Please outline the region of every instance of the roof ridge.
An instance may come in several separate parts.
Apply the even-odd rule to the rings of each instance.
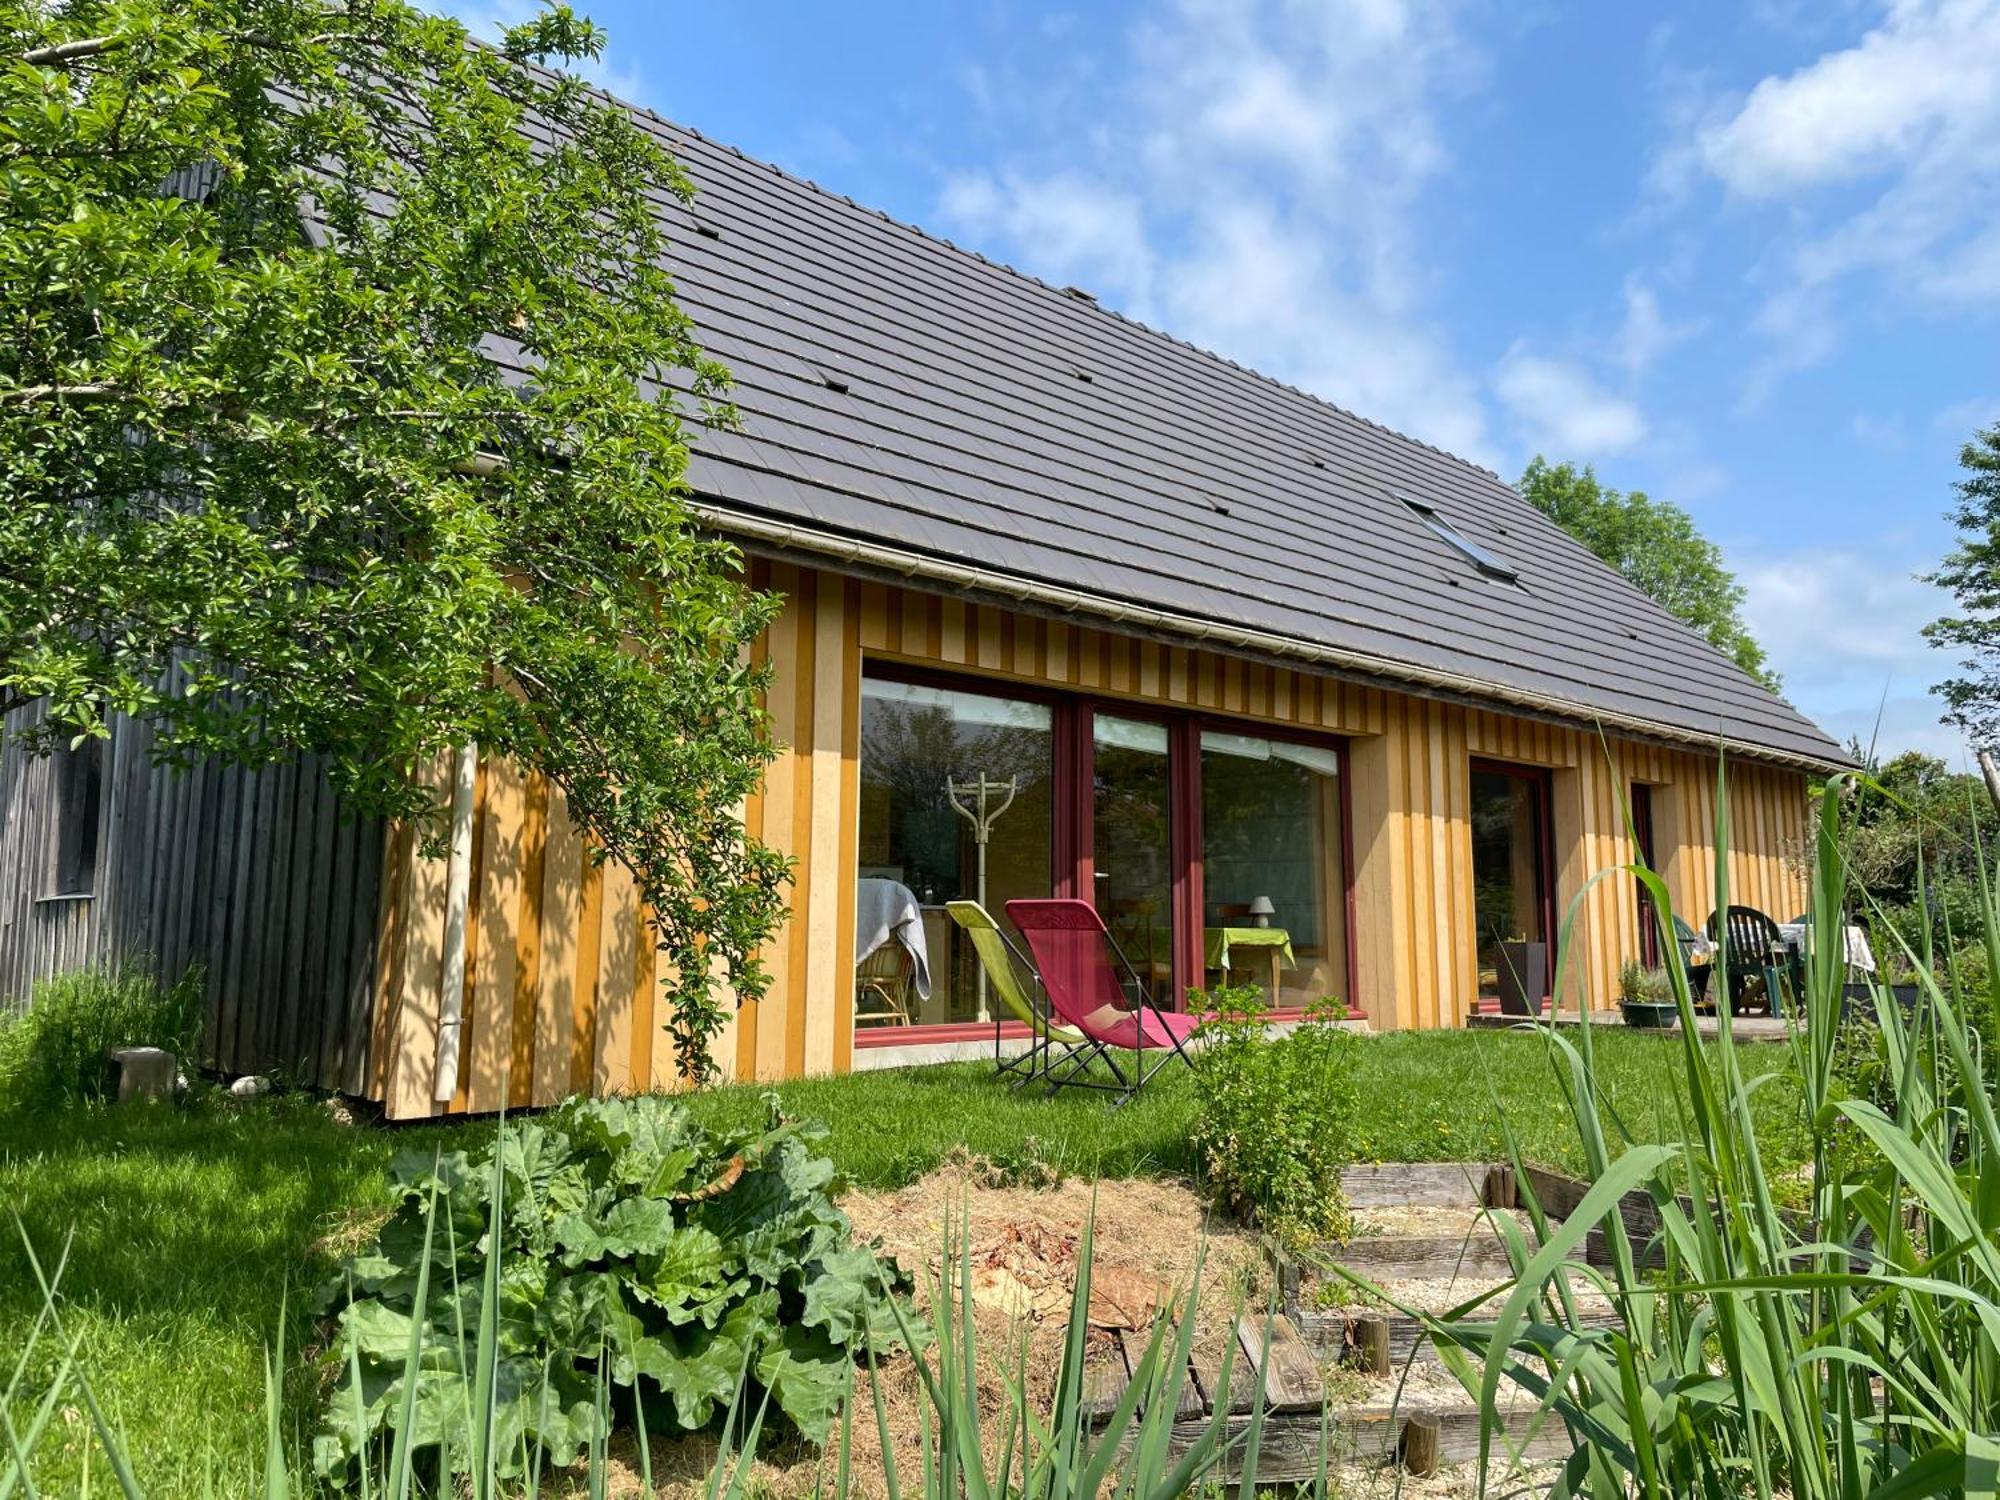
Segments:
[[[1100,302],[1094,295],[1082,299],[1038,276],[875,206],[859,203],[852,197],[727,142],[709,136],[696,127],[669,119],[648,106],[624,99],[596,83],[542,64],[522,63],[525,69],[550,76],[569,78],[608,103],[731,154],[751,165],[766,168],[788,181],[938,245],[1037,288],[1051,296],[1102,314],[1142,334],[1161,339],[1268,385],[1290,393],[1345,418],[1442,457],[1513,488],[1498,472],[1437,444],[1355,411],[1332,399],[1296,385]],[[701,183],[691,177],[698,197]]]

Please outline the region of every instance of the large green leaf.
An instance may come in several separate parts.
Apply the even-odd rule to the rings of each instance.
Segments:
[[[837,1414],[851,1378],[853,1353],[837,1346],[823,1334],[794,1325],[786,1329],[781,1338],[767,1348],[756,1363],[757,1380],[771,1390],[781,1409],[806,1436],[817,1442],[824,1442],[833,1417]]]
[[[876,1348],[887,1348],[897,1341],[895,1322],[888,1312],[880,1285],[880,1263],[874,1252],[865,1246],[853,1245],[824,1254],[808,1268],[804,1284],[805,1300],[800,1322],[805,1327],[823,1329],[830,1338],[846,1346],[872,1339]]]
[[[828,1196],[833,1167],[805,1146],[810,1133],[779,1120],[755,1135],[708,1132],[672,1099],[643,1097],[574,1103],[529,1126],[504,1126],[497,1148],[406,1166],[403,1205],[325,1293],[352,1335],[350,1368],[328,1409],[334,1426],[315,1450],[332,1478],[373,1439],[398,1430],[406,1450],[431,1452],[453,1474],[484,1452],[510,1476],[525,1452],[558,1463],[601,1436],[601,1412],[632,1408],[598,1399],[597,1381],[672,1398],[645,1406],[655,1431],[670,1406],[672,1429],[698,1429],[735,1398],[745,1373],[799,1429],[817,1440],[827,1432],[865,1340],[885,1349],[901,1342],[891,1300],[903,1274],[852,1240],[850,1224]],[[504,1186],[496,1273],[486,1262],[492,1197]],[[703,1198],[690,1189],[720,1182],[728,1184]]]

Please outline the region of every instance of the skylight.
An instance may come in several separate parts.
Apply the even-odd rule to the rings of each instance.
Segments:
[[[1399,496],[1403,503],[1438,537],[1473,563],[1482,573],[1505,582],[1518,582],[1518,570],[1498,555],[1463,536],[1432,505],[1404,496]]]

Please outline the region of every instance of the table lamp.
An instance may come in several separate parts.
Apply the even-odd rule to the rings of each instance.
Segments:
[[[1248,913],[1257,928],[1270,928],[1275,908],[1269,897],[1264,895],[1260,895],[1253,898],[1248,907]]]

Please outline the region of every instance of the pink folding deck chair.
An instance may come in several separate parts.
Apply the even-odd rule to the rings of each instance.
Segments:
[[[1005,911],[1032,950],[1052,1012],[1093,1044],[1072,1053],[1066,1070],[1051,1075],[1050,1095],[1065,1086],[1099,1088],[1117,1093],[1120,1105],[1174,1058],[1190,1062],[1184,1046],[1199,1023],[1198,1017],[1160,1009],[1091,904],[1076,899],[1009,900]],[[1117,1082],[1109,1083],[1089,1079],[1085,1072],[1093,1056],[1103,1058]],[[1118,1062],[1120,1052],[1130,1052],[1130,1075]]]

